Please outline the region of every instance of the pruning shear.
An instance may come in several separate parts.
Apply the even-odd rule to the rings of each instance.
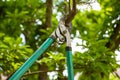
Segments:
[[[62,43],[66,42],[66,55],[67,53],[66,57],[67,61],[68,75],[68,79],[70,80],[74,80],[73,64],[72,61],[72,55],[71,40],[70,36],[71,30],[71,25],[69,24],[70,25],[65,25],[65,20],[66,19],[62,18],[60,20],[57,28],[45,42],[40,46],[28,60],[14,73],[8,80],[19,80],[22,76],[32,65],[46,50],[46,49],[50,47],[50,45],[56,40],[54,39],[58,39],[59,44],[60,43]]]

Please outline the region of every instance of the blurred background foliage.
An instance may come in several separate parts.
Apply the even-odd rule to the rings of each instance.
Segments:
[[[77,80],[118,80],[119,78],[114,74],[112,74],[116,69],[120,67],[118,63],[117,63],[115,51],[120,51],[120,45],[119,47],[120,41],[120,7],[119,9],[120,1],[118,0],[103,0],[105,1],[99,0],[76,0],[77,2],[77,7],[78,11],[75,17],[72,22],[72,34],[71,36],[73,40],[76,38],[80,40],[82,42],[72,43],[75,44],[77,48],[78,47],[83,47],[78,50],[73,52],[74,73],[76,77],[76,74],[80,73]],[[0,72],[1,80],[4,75],[4,77],[8,77],[12,75],[33,53],[49,36],[56,28],[58,24],[58,22],[61,16],[65,15],[66,11],[66,5],[68,5],[68,1],[66,0],[0,0]],[[66,63],[65,56],[66,58],[65,49],[65,44],[61,45],[57,44],[57,42],[55,42],[34,64],[23,76],[21,80],[57,80],[66,80],[68,79],[66,73]],[[99,4],[100,9],[99,10],[95,10],[92,5],[92,4],[96,3]],[[80,7],[84,7],[84,9],[82,8]],[[46,11],[49,10],[48,12]]]

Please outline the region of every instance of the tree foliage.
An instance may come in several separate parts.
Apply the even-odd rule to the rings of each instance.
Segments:
[[[105,1],[97,0],[68,0],[70,1],[64,0],[1,0],[0,3],[0,74],[4,74],[3,75],[8,77],[14,73],[32,54],[49,36],[55,29],[58,25],[58,21],[60,17],[65,16],[70,17],[66,20],[66,24],[70,22],[71,19],[72,21],[72,36],[71,34],[72,39],[77,38],[82,41],[80,42],[82,43],[76,43],[75,42],[76,46],[82,47],[84,51],[77,51],[73,53],[74,70],[74,74],[81,73],[80,77],[79,75],[79,80],[111,80],[117,78],[115,77],[111,77],[111,73],[116,70],[119,66],[117,63],[115,51],[120,51],[120,45],[119,47],[120,41],[120,10],[119,6],[120,4],[119,0],[103,0]],[[64,48],[65,48],[65,44],[61,45],[57,44],[57,42],[55,42],[40,58],[40,59],[36,61],[34,65],[25,73],[21,79],[37,80],[42,79],[40,80],[46,79],[50,79],[49,75],[46,73],[51,72],[55,73],[53,77],[52,76],[52,80],[58,79],[59,80],[67,80],[67,76],[63,73],[66,69],[66,63],[65,56],[66,56]],[[92,9],[92,4],[96,2],[100,4],[101,9],[100,10],[96,10]],[[73,2],[76,1],[77,10],[76,9],[75,11],[75,6],[71,6],[76,3]],[[79,8],[82,6],[87,6],[87,9],[85,9]],[[20,38],[22,37],[19,35],[23,35],[24,38]],[[73,14],[69,15],[68,14],[70,13],[73,12]],[[26,39],[23,43],[22,39]]]

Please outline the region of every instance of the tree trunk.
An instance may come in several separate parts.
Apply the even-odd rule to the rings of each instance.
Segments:
[[[44,71],[40,73],[39,76],[38,80],[47,80],[48,76],[47,75],[48,68],[46,64],[41,64],[43,65],[39,65],[39,67],[40,71]]]
[[[113,33],[110,37],[110,39],[108,43],[107,41],[106,47],[110,49],[111,51],[115,51],[115,49],[117,49],[120,43],[120,35],[119,37],[120,33],[120,23],[117,23],[115,28],[114,29]],[[120,21],[119,20],[119,22],[120,22]]]
[[[119,20],[117,24],[116,22],[116,27],[113,28],[113,32],[110,37],[109,41],[106,43],[106,47],[110,50],[114,52],[119,46],[120,42],[120,35],[119,37],[120,33],[120,22]],[[105,80],[107,80],[109,77],[109,72],[108,75],[102,74],[100,75],[103,76],[103,80],[105,77]]]
[[[48,27],[52,27],[52,10],[53,4],[53,0],[46,0],[46,19],[45,23],[46,29]]]
[[[46,17],[45,21],[46,19],[45,23],[44,27],[45,25],[44,29],[49,28],[47,27],[52,27],[52,10],[53,4],[53,0],[46,0],[46,14],[45,19]],[[46,64],[40,64],[42,65],[38,65],[40,66],[38,67],[41,72],[42,69],[43,72],[39,74],[39,79],[37,80],[47,80],[48,76],[46,71],[48,71],[48,68]],[[48,56],[44,53],[46,55],[42,56],[44,57]],[[45,72],[44,73],[44,71],[45,71]]]

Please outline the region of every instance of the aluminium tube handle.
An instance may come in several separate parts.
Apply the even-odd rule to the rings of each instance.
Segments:
[[[49,38],[40,46],[28,60],[15,72],[8,80],[19,80],[22,76],[32,65],[40,56],[41,55],[45,52],[45,51],[54,41],[54,37],[51,37]]]
[[[66,53],[67,63],[68,75],[68,80],[74,80],[74,72],[73,68],[72,55],[72,48],[68,46],[66,48]]]

